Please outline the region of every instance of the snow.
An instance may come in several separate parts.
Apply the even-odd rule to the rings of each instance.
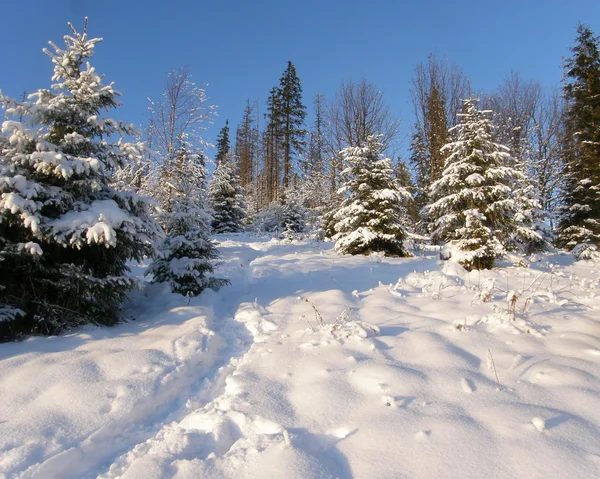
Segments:
[[[85,232],[85,236],[88,243],[103,243],[107,246],[116,246],[116,233],[115,229],[119,229],[125,223],[133,221],[131,215],[120,208],[114,200],[95,200],[84,211],[72,211],[67,213],[58,219],[49,223],[57,235],[74,232],[74,241],[78,241],[79,236]]]
[[[133,296],[126,312],[137,320],[112,328],[86,327],[61,337],[33,338],[20,343],[0,344],[0,477],[203,478],[363,478],[598,477],[600,473],[600,316],[600,264],[559,254],[538,254],[513,265],[506,260],[501,269],[468,272],[457,263],[439,261],[436,250],[410,258],[336,255],[331,243],[287,242],[234,234],[217,236],[223,263],[215,274],[231,279],[232,285],[191,299],[170,293],[165,285],[150,285]],[[132,273],[142,278],[145,265],[138,265]]]

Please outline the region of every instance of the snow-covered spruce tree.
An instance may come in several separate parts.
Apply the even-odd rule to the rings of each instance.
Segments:
[[[213,210],[213,216],[212,227],[214,233],[235,233],[243,230],[246,213],[243,198],[243,191],[239,183],[239,178],[236,174],[230,161],[221,159],[216,168],[209,188],[209,199],[210,205]]]
[[[320,225],[324,232],[326,238],[332,238],[336,235],[335,226],[336,224],[335,215],[339,210],[344,196],[336,191],[334,191],[327,200],[320,219]]]
[[[45,50],[54,64],[53,86],[28,96],[30,101],[19,102],[0,95],[9,120],[3,122],[0,161],[0,317],[0,341],[31,333],[54,334],[82,323],[113,324],[120,319],[120,305],[135,281],[128,276],[127,260],[139,260],[153,252],[152,243],[161,230],[149,214],[148,203],[132,193],[117,192],[110,185],[112,171],[127,162],[136,160],[139,152],[135,146],[122,141],[122,137],[133,134],[133,127],[103,116],[102,111],[118,106],[117,93],[87,61],[93,54],[99,38],[87,38],[87,21],[81,35],[70,25],[73,34],[64,37],[66,48],[62,49],[51,43],[53,51]]]
[[[492,141],[492,127],[488,111],[477,110],[478,100],[467,98],[464,102],[463,113],[459,114],[461,119],[459,124],[449,131],[456,140],[445,145],[441,150],[446,154],[445,167],[441,177],[430,186],[429,195],[433,202],[425,208],[433,223],[432,238],[436,241],[454,241],[461,257],[459,261],[468,269],[484,269],[493,267],[494,259],[504,254],[505,250],[516,238],[533,238],[539,235],[529,228],[524,220],[529,214],[522,209],[526,205],[534,206],[524,198],[516,198],[526,178],[514,168],[503,165],[512,163],[506,147]]]
[[[177,155],[171,165],[169,181],[171,190],[170,197],[171,211],[162,213],[162,221],[167,235],[158,246],[158,253],[145,274],[153,276],[152,282],[167,282],[173,292],[188,296],[198,296],[206,287],[215,289],[230,282],[228,280],[211,277],[215,261],[219,257],[215,246],[209,236],[212,218],[207,204],[203,161],[198,161],[202,156],[189,153],[187,148],[183,143],[178,150]]]
[[[571,250],[577,248],[575,252],[578,257],[587,258],[598,255],[600,244],[600,38],[594,36],[591,30],[586,25],[579,25],[576,45],[571,49],[573,54],[567,61],[567,82],[564,87],[564,94],[567,101],[566,114],[567,133],[564,140],[565,158],[567,177],[558,237],[559,243]]]
[[[377,141],[377,137],[370,137],[366,146],[358,147],[347,147],[341,152],[346,168],[341,172],[344,183],[339,192],[345,196],[340,208],[334,215],[336,235],[334,237],[336,250],[343,254],[368,254],[372,252],[381,252],[391,256],[409,256],[408,252],[402,244],[407,235],[403,225],[407,213],[405,206],[412,196],[401,187],[395,178],[391,160],[380,155],[381,146]]]
[[[296,233],[303,233],[306,229],[307,211],[303,202],[302,192],[296,184],[284,190],[280,200],[282,207],[282,223],[283,229],[286,233],[288,238],[292,236]]]

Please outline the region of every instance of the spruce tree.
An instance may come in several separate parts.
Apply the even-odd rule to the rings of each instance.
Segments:
[[[256,193],[254,186],[255,180],[256,157],[258,149],[258,134],[256,122],[254,116],[255,114],[254,109],[249,100],[247,100],[242,119],[236,130],[235,154],[234,154],[237,164],[237,169],[240,175],[240,183],[246,194]]]
[[[303,203],[302,192],[300,189],[294,186],[285,190],[280,202],[282,207],[282,226],[286,232],[286,236],[288,239],[296,233],[302,233],[306,228],[306,220],[307,214],[306,209]]]
[[[190,154],[186,145],[181,143],[171,169],[172,205],[171,211],[163,216],[164,227],[167,235],[158,246],[158,253],[145,274],[153,276],[152,282],[167,282],[173,292],[188,296],[196,296],[206,288],[217,288],[225,284],[229,284],[227,280],[212,277],[215,261],[219,257],[215,246],[209,237],[212,218],[207,206],[204,166],[199,159],[203,156]]]
[[[415,125],[416,132],[413,134],[410,146],[410,153],[409,162],[416,174],[416,191],[414,197],[416,207],[420,212],[427,205],[428,201],[429,187],[431,183],[429,173],[429,160],[425,143],[422,134],[419,129],[418,125]]]
[[[87,18],[82,34],[69,25],[73,33],[64,37],[66,47],[62,49],[50,42],[53,51],[45,49],[54,64],[53,84],[50,89],[41,89],[22,103],[0,95],[9,119],[2,124],[2,148],[0,155],[0,341],[31,333],[54,334],[82,323],[115,324],[120,318],[120,305],[135,282],[128,275],[128,260],[138,261],[153,253],[152,243],[160,234],[159,227],[149,214],[149,204],[133,193],[119,192],[111,187],[111,172],[131,161],[139,160],[140,152],[136,145],[123,142],[121,137],[135,135],[134,128],[105,116],[103,112],[119,105],[113,83],[106,84],[89,62],[100,38],[87,38]]]
[[[405,205],[410,199],[410,194],[400,186],[394,176],[391,160],[380,155],[381,147],[376,138],[370,137],[367,145],[360,147],[347,147],[341,152],[346,168],[341,172],[344,183],[339,192],[346,195],[339,210],[334,214],[336,235],[334,237],[336,250],[343,254],[368,254],[372,252],[381,252],[391,256],[408,256],[409,254],[402,244],[407,235],[403,224],[407,214]]]
[[[214,172],[212,181],[209,188],[209,197],[210,205],[213,211],[212,229],[214,233],[233,233],[243,231],[243,223],[246,217],[245,207],[243,200],[243,191],[240,185],[238,176],[236,175],[230,162],[225,161],[218,164]]]
[[[221,129],[217,137],[217,141],[216,145],[217,149],[217,153],[215,159],[217,165],[223,162],[227,161],[229,153],[230,148],[229,131],[229,127],[228,120],[226,120],[225,126]]]
[[[302,102],[302,89],[300,80],[297,75],[296,70],[291,61],[288,61],[287,67],[281,78],[278,91],[279,97],[279,101],[283,156],[283,187],[287,188],[291,185],[291,181],[293,170],[293,157],[295,153],[302,152],[306,146],[306,142],[305,138],[307,133],[304,127],[304,121],[306,114],[306,108]]]
[[[281,100],[280,90],[275,87],[271,89],[267,102],[267,111],[265,114],[266,125],[263,134],[263,169],[261,175],[264,183],[262,188],[264,197],[261,206],[265,206],[279,198],[281,184],[280,179],[281,166],[280,161],[281,157],[282,131]]]
[[[411,196],[406,205],[407,212],[407,216],[405,219],[405,224],[414,227],[414,225],[418,223],[419,219],[419,209],[414,198],[416,194],[416,187],[410,170],[407,164],[400,158],[398,158],[394,171],[397,180],[400,186],[406,190]]]
[[[573,56],[567,61],[567,82],[564,88],[565,97],[568,102],[567,111],[567,134],[565,143],[567,178],[561,222],[559,226],[559,242],[571,250],[580,244],[579,248],[596,250],[600,244],[600,61],[599,38],[593,36],[592,31],[586,25],[579,25],[577,43],[572,49]]]
[[[477,110],[477,99],[466,99],[464,103],[463,113],[459,114],[460,123],[448,131],[457,139],[445,145],[441,151],[446,155],[445,168],[440,178],[431,185],[429,192],[433,202],[425,208],[433,223],[432,238],[437,241],[454,241],[460,255],[460,262],[468,269],[485,269],[492,268],[495,258],[503,255],[506,247],[510,247],[515,240],[526,235],[532,238],[540,236],[529,228],[525,219],[529,216],[524,207],[532,208],[535,202],[526,202],[526,198],[519,198],[517,193],[526,179],[523,174],[514,168],[502,165],[514,163],[510,158],[507,147],[496,143],[492,139],[492,125],[488,115],[492,112]]]

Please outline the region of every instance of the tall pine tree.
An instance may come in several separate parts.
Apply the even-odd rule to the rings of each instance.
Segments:
[[[64,37],[66,47],[62,49],[50,42],[53,51],[45,50],[54,64],[53,86],[30,95],[30,101],[20,102],[1,96],[0,100],[11,118],[2,124],[3,141],[0,160],[0,341],[24,333],[54,334],[81,323],[115,324],[120,318],[119,306],[135,282],[128,275],[128,260],[138,261],[153,253],[152,243],[160,234],[160,228],[149,215],[148,204],[134,194],[115,191],[111,186],[111,172],[131,161],[139,160],[141,154],[136,145],[123,142],[122,137],[134,134],[134,128],[105,116],[103,112],[117,106],[118,92],[88,63],[100,38],[87,38],[87,18],[83,33],[79,33],[70,25],[73,34]]]
[[[302,89],[300,80],[297,75],[296,70],[291,61],[288,61],[287,67],[281,78],[278,93],[280,98],[279,100],[282,140],[283,158],[283,185],[284,189],[291,186],[291,181],[294,165],[294,154],[302,152],[306,145],[306,130],[304,127],[304,122],[306,114],[306,108],[302,102]]]
[[[600,63],[599,40],[586,25],[579,25],[577,43],[572,49],[573,56],[567,62],[567,82],[564,87],[565,98],[568,102],[567,111],[566,165],[568,174],[561,222],[559,226],[559,242],[571,250],[577,246],[594,250],[600,246]]]

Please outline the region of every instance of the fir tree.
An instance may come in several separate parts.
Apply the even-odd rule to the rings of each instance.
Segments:
[[[395,176],[400,186],[406,190],[410,194],[411,198],[406,205],[408,215],[405,219],[406,226],[410,225],[412,228],[419,220],[419,209],[414,198],[416,194],[416,189],[410,169],[405,162],[398,158],[395,168]]]
[[[227,161],[229,153],[230,148],[229,133],[229,127],[228,120],[226,120],[225,126],[221,129],[217,137],[217,141],[216,145],[217,149],[217,153],[215,159],[217,165],[223,162]]]
[[[0,339],[12,338],[20,334],[36,333],[53,334],[82,323],[113,324],[120,319],[120,305],[135,281],[127,275],[129,260],[139,261],[153,252],[152,241],[160,235],[160,228],[149,215],[148,204],[133,193],[117,192],[111,186],[111,172],[131,161],[139,161],[141,153],[136,145],[113,139],[135,134],[134,128],[104,116],[102,112],[118,106],[117,95],[112,83],[107,85],[89,62],[99,38],[87,38],[87,18],[83,33],[79,33],[69,24],[73,34],[64,37],[66,48],[62,49],[50,42],[53,51],[45,50],[54,64],[53,86],[28,96],[31,101],[18,102],[1,95],[0,99],[10,119],[2,124],[3,141],[0,160]]]
[[[243,231],[243,223],[246,217],[245,207],[243,200],[243,191],[239,184],[239,179],[235,173],[230,163],[225,161],[218,164],[213,175],[213,178],[209,188],[209,197],[210,205],[213,210],[213,216],[212,227],[214,233],[233,233]]]
[[[258,128],[254,116],[254,109],[248,99],[241,121],[236,130],[235,157],[237,164],[237,169],[240,175],[240,184],[246,193],[255,192],[254,190],[256,159],[258,148]]]
[[[513,163],[506,147],[492,141],[492,127],[488,111],[477,110],[477,100],[469,99],[465,101],[460,123],[448,131],[455,135],[456,141],[447,144],[441,149],[446,155],[445,168],[440,178],[431,185],[429,193],[434,202],[425,208],[433,221],[432,238],[437,241],[454,241],[461,252],[460,262],[469,269],[480,269],[491,268],[495,258],[502,255],[515,239],[527,235],[533,239],[537,234],[529,229],[525,220],[528,214],[524,207],[533,207],[534,203],[518,197],[518,191],[526,179],[518,170],[503,165]]]
[[[595,250],[600,244],[600,61],[599,38],[594,36],[587,26],[579,25],[577,43],[572,49],[573,56],[566,62],[568,68],[567,75],[568,81],[563,89],[568,103],[567,110],[566,165],[568,174],[561,222],[559,226],[559,242],[570,250],[579,245],[586,245]]]
[[[306,209],[303,204],[302,191],[296,187],[292,187],[285,190],[281,200],[282,212],[282,225],[288,238],[295,233],[302,233],[306,228]]]
[[[261,174],[264,184],[262,190],[264,198],[263,205],[268,205],[273,201],[277,201],[280,191],[280,173],[281,169],[280,159],[281,155],[282,135],[283,124],[281,110],[281,97],[280,90],[275,87],[271,89],[267,102],[267,111],[265,114],[266,125],[263,135],[263,169]]]
[[[333,215],[336,222],[335,229],[336,250],[344,254],[368,254],[372,252],[381,252],[393,256],[409,256],[403,245],[406,233],[403,225],[406,215],[405,203],[410,199],[410,194],[400,186],[394,176],[391,160],[380,155],[381,145],[371,136],[367,145],[360,147],[348,147],[341,151],[344,161],[347,166],[342,173],[344,184],[339,191],[347,196],[342,202],[340,209]]]
[[[416,191],[414,197],[416,207],[420,212],[427,205],[428,201],[429,187],[431,183],[429,173],[429,160],[426,147],[424,142],[422,133],[418,129],[418,125],[415,125],[416,131],[413,135],[410,147],[410,153],[409,162],[416,174]]]
[[[306,114],[306,108],[302,102],[302,87],[294,66],[289,60],[287,67],[280,81],[280,86],[278,90],[280,111],[279,116],[281,123],[282,144],[283,154],[283,188],[289,188],[293,170],[293,155],[304,150],[306,144],[305,137],[307,132],[304,128],[304,121]]]
[[[172,167],[171,183],[172,191],[172,209],[163,219],[167,235],[158,247],[158,252],[146,274],[153,276],[152,282],[167,282],[173,292],[189,296],[196,296],[206,288],[217,288],[225,284],[229,284],[227,280],[210,277],[214,270],[214,263],[219,257],[215,246],[209,236],[212,218],[206,206],[206,192],[204,174],[204,166],[197,156],[190,154],[185,144],[181,144]]]

